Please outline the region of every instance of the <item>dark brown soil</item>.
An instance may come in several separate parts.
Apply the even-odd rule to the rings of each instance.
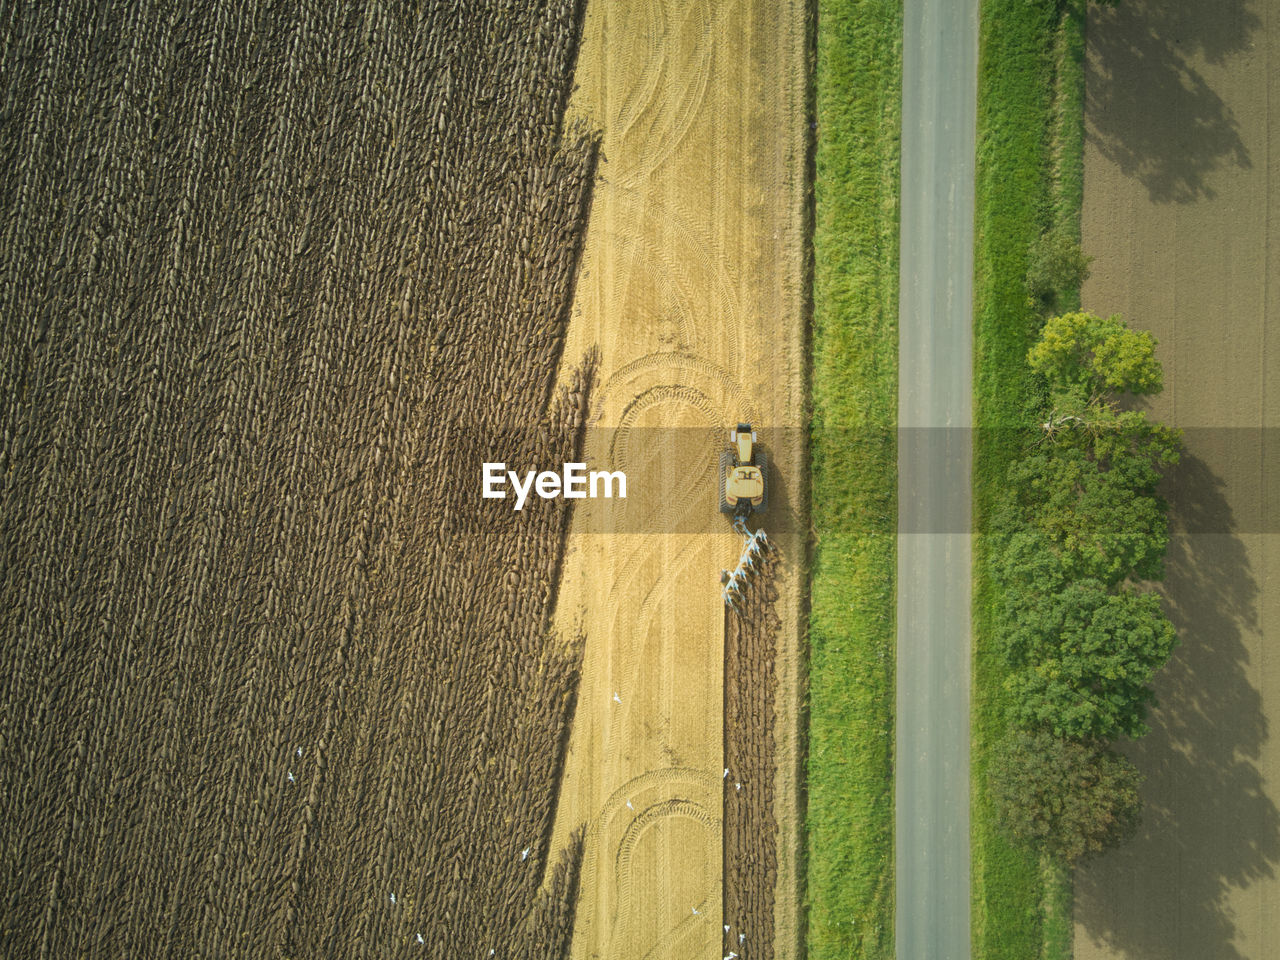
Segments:
[[[723,830],[723,913],[725,956],[732,952],[745,960],[771,960],[774,956],[774,912],[777,881],[777,824],[774,817],[776,656],[777,635],[781,625],[773,606],[777,599],[775,559],[767,554],[759,572],[745,589],[740,613],[726,606],[724,705],[725,759]]]
[[[567,514],[550,502],[523,511],[479,498],[482,460],[555,464],[575,458],[591,377],[585,366],[553,397],[595,161],[593,142],[560,134],[582,14],[578,0],[360,5],[345,2],[137,4],[27,1],[0,12],[0,233],[0,421],[0,815],[3,849],[2,953],[15,957],[555,957],[567,950],[582,842],[549,849],[557,781],[574,704],[580,653],[552,642],[550,628]],[[503,443],[511,424],[533,428]]]

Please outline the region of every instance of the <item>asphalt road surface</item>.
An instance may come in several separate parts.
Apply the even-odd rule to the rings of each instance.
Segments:
[[[896,831],[896,939],[898,960],[951,960],[970,957],[969,786],[971,356],[978,0],[906,0],[904,16],[900,310],[899,485]]]

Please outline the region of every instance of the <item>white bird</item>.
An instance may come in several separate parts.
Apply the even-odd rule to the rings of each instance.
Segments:
[[[725,767],[724,772],[722,779],[727,779],[727,777],[729,773],[729,769]]]
[[[296,753],[296,755],[300,758],[302,755],[303,751],[302,747],[298,747]]]
[[[742,787],[742,785],[740,782],[736,782],[735,785],[736,789],[740,791]]]
[[[530,852],[531,848],[526,848],[522,851],[521,858],[522,861],[526,860]]]
[[[613,693],[613,699],[616,703],[621,704],[622,702],[617,692]]]
[[[390,895],[390,902],[393,904],[397,903],[396,902],[396,897],[393,891]]]
[[[700,913],[695,906],[692,909],[692,913],[695,915],[700,915]]]
[[[292,783],[295,782],[295,777],[290,770],[287,774],[288,781]]]
[[[730,929],[730,925],[726,924],[724,926],[724,931],[727,935]]]
[[[416,934],[417,939],[417,943],[421,944],[425,943],[424,939],[420,933]]]
[[[739,936],[739,940],[740,944],[744,942],[745,938],[745,934],[740,932]]]
[[[634,810],[634,808],[630,800],[626,800],[626,805],[628,809]]]

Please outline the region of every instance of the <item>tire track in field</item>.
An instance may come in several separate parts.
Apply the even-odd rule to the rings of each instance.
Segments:
[[[717,573],[736,562],[740,541],[715,509],[714,454],[726,425],[748,418],[768,431],[800,425],[802,416],[800,266],[803,189],[803,12],[800,6],[741,2],[718,6],[641,0],[620,5],[589,2],[574,109],[602,129],[602,163],[568,342],[600,344],[602,385],[593,406],[587,458],[630,468],[628,502],[579,512],[558,608],[562,630],[587,632],[579,708],[561,795],[557,834],[587,820],[574,956],[720,958],[721,925],[723,718],[723,623]],[[794,570],[780,577],[779,696],[780,751],[795,750],[798,643]],[[784,944],[796,943],[794,840],[779,846],[775,929]],[[641,811],[684,811],[692,799],[717,823],[714,831],[681,814],[644,820],[645,830],[627,833]],[[795,783],[778,772],[777,807],[792,832],[797,824]],[[692,798],[686,783],[645,777],[672,767],[707,780],[709,795]],[[625,845],[629,896],[623,899],[608,869]],[[778,467],[788,479],[800,476],[798,451],[786,450]]]

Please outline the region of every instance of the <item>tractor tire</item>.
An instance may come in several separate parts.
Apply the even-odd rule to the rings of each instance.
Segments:
[[[765,451],[757,447],[754,458],[756,466],[760,469],[763,485],[761,500],[758,506],[753,507],[753,512],[758,514],[763,513],[767,510],[769,499],[769,480],[768,459]]]
[[[727,500],[726,487],[727,472],[732,468],[734,459],[731,451],[723,450],[719,458],[718,497],[719,511],[723,514],[729,514],[733,512],[733,508],[729,504]]]

